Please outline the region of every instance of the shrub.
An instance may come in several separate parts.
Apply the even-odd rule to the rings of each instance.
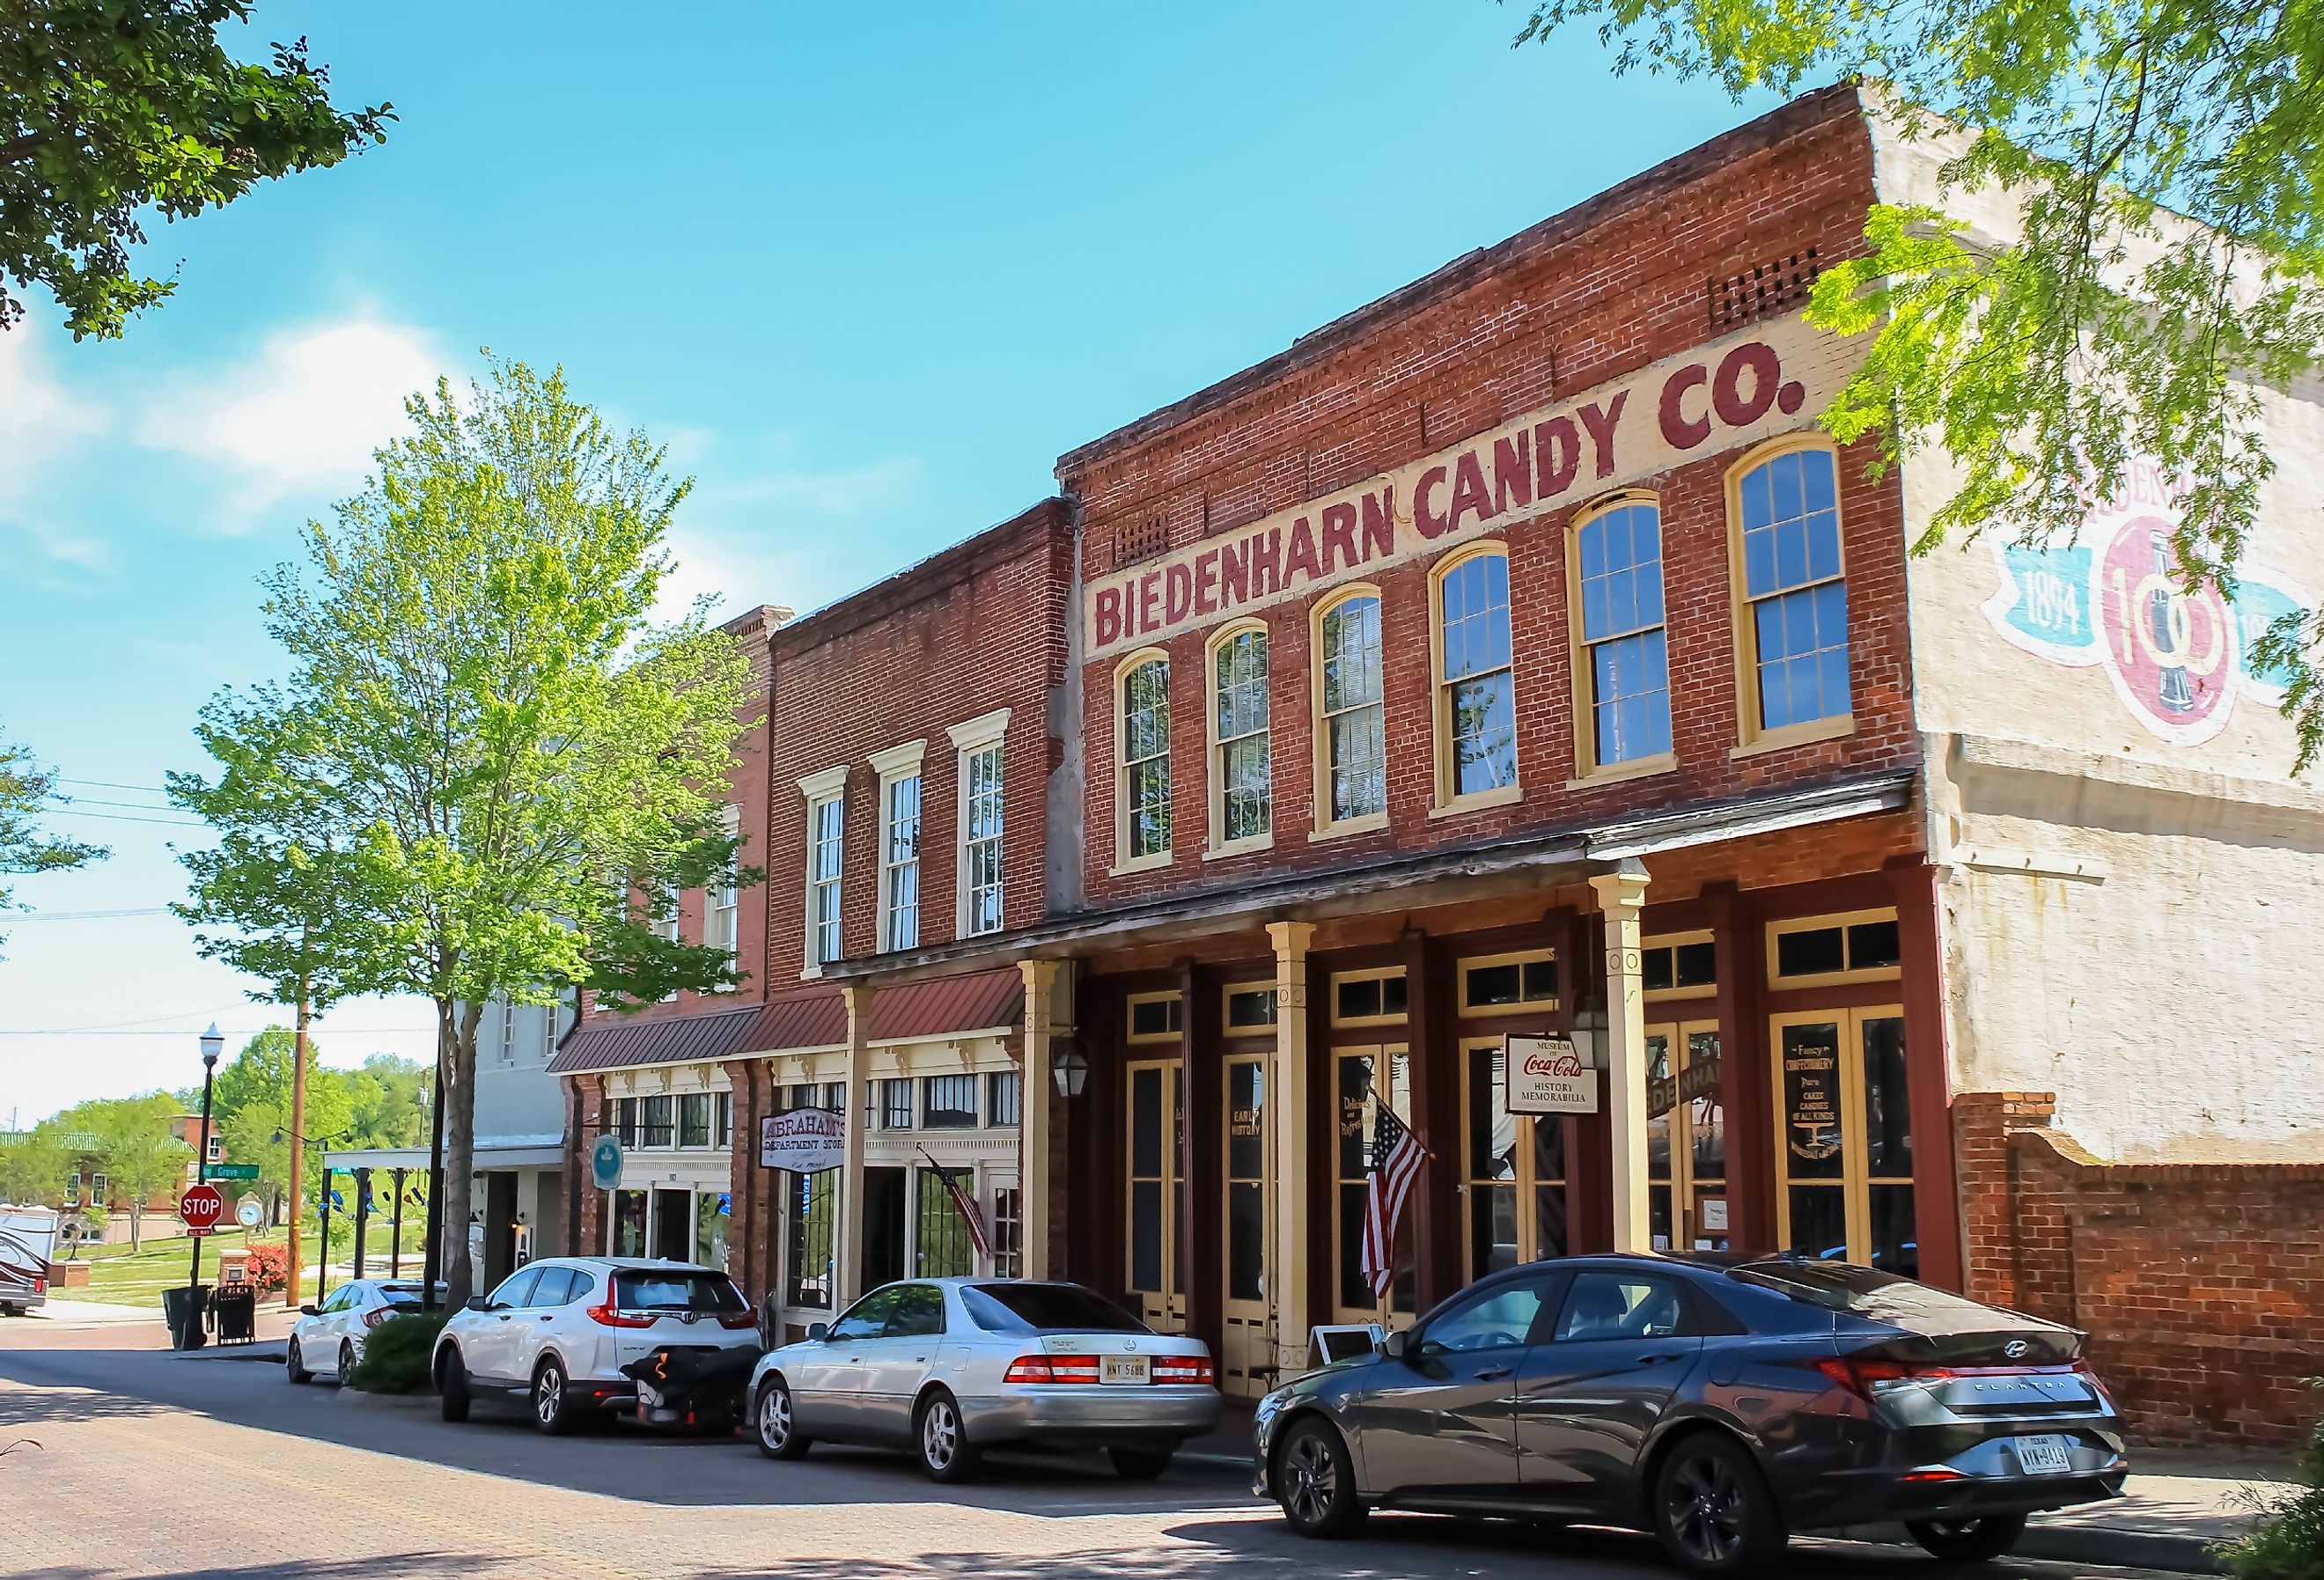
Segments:
[[[2319,1416],[2295,1473],[2300,1489],[2264,1506],[2249,1531],[2234,1542],[2222,1544],[2218,1550],[2229,1573],[2245,1580],[2324,1580],[2324,1416]],[[2309,1386],[2324,1390],[2324,1379],[2311,1379]]]
[[[410,1393],[430,1386],[430,1365],[435,1343],[450,1314],[440,1310],[432,1312],[408,1312],[389,1317],[368,1335],[349,1383],[360,1391],[380,1393]]]
[[[282,1244],[254,1243],[248,1246],[248,1276],[260,1293],[279,1292],[284,1289],[288,1279],[288,1248]]]

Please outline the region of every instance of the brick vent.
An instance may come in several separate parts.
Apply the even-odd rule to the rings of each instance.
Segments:
[[[1812,245],[1784,257],[1754,266],[1729,278],[1707,282],[1710,331],[1714,335],[1803,309],[1820,269],[1816,247]]]
[[[1116,567],[1125,566],[1162,554],[1169,545],[1166,519],[1157,514],[1141,521],[1126,522],[1117,531],[1114,548],[1114,563]]]

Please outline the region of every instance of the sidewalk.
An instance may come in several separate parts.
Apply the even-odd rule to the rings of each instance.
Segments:
[[[2024,1557],[2199,1574],[2221,1572],[2210,1544],[2231,1538],[2246,1528],[2262,1499],[2285,1490],[2291,1473],[2289,1458],[2221,1451],[2134,1447],[2123,1497],[2102,1503],[2034,1516],[2015,1551]],[[1185,1444],[1177,1459],[1186,1468],[1249,1484],[1251,1470],[1251,1410],[1246,1402],[1230,1400],[1217,1431]],[[1853,1528],[1844,1537],[1869,1542],[1910,1544],[1902,1526]]]

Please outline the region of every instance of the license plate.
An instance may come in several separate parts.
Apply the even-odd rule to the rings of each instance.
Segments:
[[[1141,1385],[1148,1382],[1149,1374],[1149,1362],[1148,1357],[1140,1355],[1109,1355],[1102,1358],[1102,1382],[1111,1385]]]
[[[2015,1450],[2021,1470],[2027,1474],[2061,1474],[2070,1470],[2070,1438],[2062,1435],[2022,1436],[2015,1439]]]

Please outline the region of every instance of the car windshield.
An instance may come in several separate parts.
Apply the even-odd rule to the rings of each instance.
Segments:
[[[634,1270],[616,1272],[613,1281],[613,1306],[620,1310],[715,1313],[742,1311],[748,1307],[730,1278],[715,1273]]]
[[[1738,1281],[1781,1293],[1823,1308],[1907,1326],[1914,1319],[1956,1319],[1966,1314],[1986,1314],[1989,1309],[1961,1296],[1891,1274],[1841,1262],[1783,1258],[1740,1264],[1729,1270],[1728,1276]]]
[[[1139,1318],[1089,1289],[1076,1285],[1044,1283],[992,1283],[963,1287],[961,1293],[963,1306],[979,1326],[988,1332],[1005,1333],[1065,1331],[1144,1334],[1150,1331]]]

